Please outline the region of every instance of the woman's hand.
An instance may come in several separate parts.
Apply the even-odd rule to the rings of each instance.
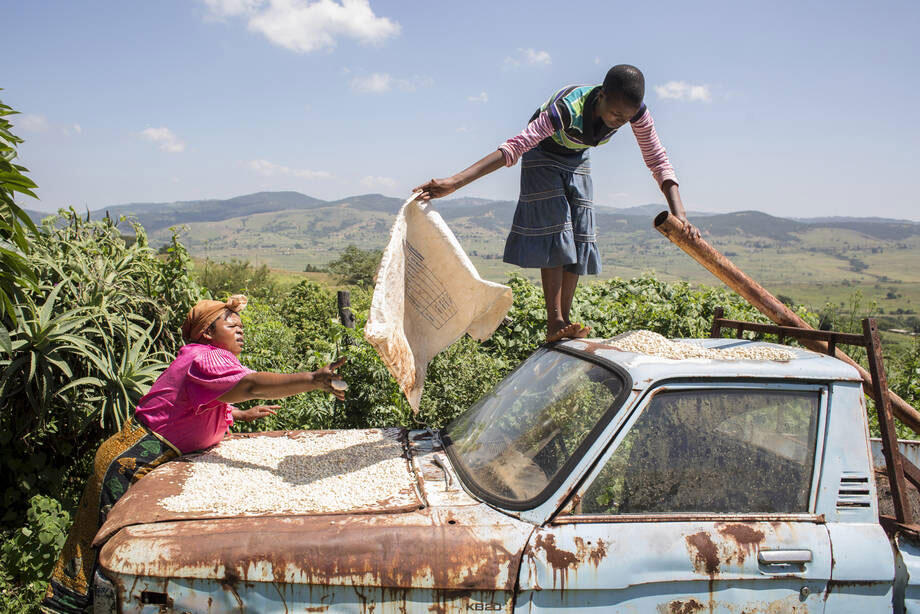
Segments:
[[[332,394],[339,400],[344,400],[345,396],[345,390],[333,387],[332,382],[335,380],[341,380],[341,377],[335,372],[347,361],[344,357],[311,373],[317,390],[323,390]]]
[[[236,409],[232,410],[234,420],[248,422],[267,417],[276,414],[275,410],[280,409],[281,405],[260,405],[244,410]]]
[[[428,182],[414,188],[413,192],[422,192],[419,196],[423,201],[428,201],[433,198],[441,198],[450,194],[457,190],[459,186],[452,176],[451,178],[432,179]]]

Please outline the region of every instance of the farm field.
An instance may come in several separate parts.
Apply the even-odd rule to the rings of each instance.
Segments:
[[[701,230],[705,239],[771,292],[817,310],[830,309],[845,312],[852,307],[882,317],[885,328],[910,329],[920,327],[920,266],[920,223],[895,220],[832,218],[808,221],[781,218],[750,210],[720,215],[690,212],[690,218]],[[152,246],[167,243],[174,227],[180,229],[182,240],[194,258],[219,262],[234,259],[272,268],[296,279],[306,267],[322,269],[351,244],[366,250],[382,250],[402,200],[372,193],[326,202],[295,192],[266,192],[220,201],[197,201],[163,204],[123,205],[106,209],[112,215],[137,219],[147,230]],[[645,205],[624,210],[597,206],[598,239],[605,269],[597,279],[628,278],[651,274],[665,281],[682,281],[702,285],[720,285],[712,275],[652,228],[652,220],[664,205]],[[434,206],[447,222],[480,272],[487,279],[504,282],[513,271],[537,281],[539,272],[504,264],[501,258],[515,203],[472,198],[435,201]],[[331,277],[310,273],[325,282],[334,281]]]

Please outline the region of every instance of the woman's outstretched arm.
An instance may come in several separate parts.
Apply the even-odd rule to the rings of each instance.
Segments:
[[[313,390],[320,390],[331,393],[341,400],[344,400],[344,391],[332,388],[332,381],[338,378],[336,371],[347,359],[342,358],[337,361],[315,371],[286,374],[266,372],[257,372],[251,373],[242,378],[232,389],[220,396],[218,400],[228,403],[242,402],[254,399],[278,399]]]

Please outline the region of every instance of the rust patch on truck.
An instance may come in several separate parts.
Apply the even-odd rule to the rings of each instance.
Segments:
[[[686,600],[675,600],[657,607],[659,614],[695,614],[702,611],[706,606],[694,598]]]
[[[587,562],[597,568],[607,554],[607,545],[601,538],[594,542],[578,537],[574,537],[575,551],[573,552],[557,546],[555,534],[547,533],[538,533],[527,553],[532,557],[536,550],[541,550],[546,561],[553,570],[553,578],[554,588],[558,584],[561,590],[565,590],[569,570],[576,570]]]
[[[121,574],[161,578],[211,578],[232,587],[241,582],[275,582],[279,584],[303,584],[373,586],[387,588],[428,588],[438,590],[514,590],[522,553],[530,530],[503,522],[504,516],[488,508],[452,509],[449,517],[456,519],[455,525],[428,508],[409,514],[335,516],[259,517],[160,523],[123,528],[100,550],[100,567]]]
[[[715,576],[719,571],[720,562],[716,545],[707,532],[699,532],[685,538],[694,568],[699,573],[708,575],[711,577]]]
[[[701,532],[690,535],[685,538],[694,568],[698,573],[707,575],[711,578],[718,574],[722,565],[730,564],[743,565],[748,556],[756,553],[765,536],[763,531],[742,523],[730,523],[717,526],[718,536],[722,538],[713,542],[713,537],[707,532]]]
[[[747,555],[756,553],[757,548],[763,541],[765,536],[763,531],[757,530],[745,524],[728,524],[719,528],[718,531],[722,536],[733,541],[737,546],[734,558],[739,565],[744,563]]]

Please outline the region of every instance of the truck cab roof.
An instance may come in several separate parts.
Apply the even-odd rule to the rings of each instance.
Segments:
[[[555,346],[561,349],[568,349],[591,354],[603,360],[617,364],[630,374],[633,390],[644,390],[656,381],[680,379],[736,379],[741,378],[816,381],[862,381],[860,375],[852,366],[838,359],[802,348],[764,342],[739,339],[673,339],[679,342],[717,350],[744,347],[754,348],[765,347],[782,349],[795,356],[789,361],[737,359],[727,360],[704,358],[692,358],[674,359],[657,355],[627,351],[617,347],[617,338],[607,340],[595,339],[568,340]]]

